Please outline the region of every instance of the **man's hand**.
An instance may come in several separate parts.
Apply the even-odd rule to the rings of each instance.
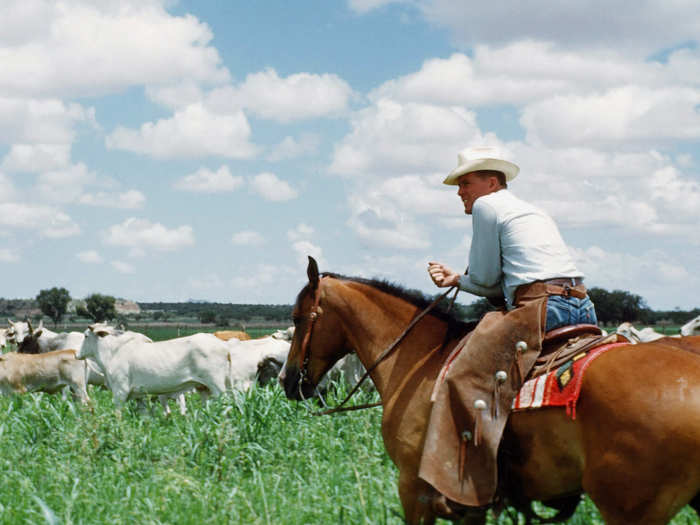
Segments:
[[[436,262],[428,262],[428,271],[434,283],[439,287],[445,287],[458,286],[460,274],[459,274],[443,264]]]

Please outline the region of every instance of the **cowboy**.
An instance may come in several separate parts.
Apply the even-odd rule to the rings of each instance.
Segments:
[[[513,180],[519,172],[518,166],[506,160],[495,147],[468,148],[458,154],[458,166],[444,179],[443,184],[458,186],[458,194],[464,205],[465,214],[472,215],[473,235],[469,258],[468,272],[461,275],[441,263],[430,262],[428,268],[431,278],[438,287],[458,286],[462,290],[488,298],[504,297],[507,310],[515,308],[518,291],[535,282],[549,285],[545,331],[572,324],[597,324],[595,309],[582,284],[583,275],[576,267],[554,221],[544,211],[519,199],[508,190],[507,183]]]
[[[517,198],[506,188],[519,172],[518,166],[504,159],[504,155],[494,147],[465,149],[458,156],[458,165],[444,180],[445,184],[456,185],[466,213],[472,216],[473,232],[467,273],[461,275],[440,262],[429,262],[429,275],[438,287],[456,286],[475,295],[504,300],[505,309],[486,314],[474,329],[451,350],[431,398],[433,403],[418,475],[435,489],[437,494],[432,506],[442,515],[448,516],[456,508],[483,508],[495,499],[497,488],[497,451],[514,398],[541,351],[545,331],[573,324],[597,324],[594,306],[582,285],[583,275],[576,267],[554,221],[542,210]]]

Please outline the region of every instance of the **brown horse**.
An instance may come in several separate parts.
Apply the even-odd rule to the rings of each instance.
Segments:
[[[507,460],[500,470],[500,478],[507,481],[505,498],[520,504],[534,500],[570,503],[572,495],[587,492],[608,524],[642,523],[648,525],[667,523],[681,508],[692,501],[700,491],[700,360],[697,355],[671,345],[648,343],[621,347],[604,354],[591,364],[584,379],[574,421],[557,407],[511,414],[500,455]],[[329,274],[319,275],[315,261],[309,257],[309,284],[300,291],[292,314],[296,328],[286,366],[280,377],[288,398],[310,397],[323,374],[342,356],[354,350],[367,368],[382,354],[429,301],[390,284]],[[421,319],[396,348],[370,373],[383,403],[382,434],[387,452],[399,470],[399,493],[407,522],[432,524],[439,517],[456,518],[440,512],[442,499],[431,486],[417,476],[431,406],[430,397],[438,373],[451,348],[474,326],[458,321],[443,312],[432,312]]]

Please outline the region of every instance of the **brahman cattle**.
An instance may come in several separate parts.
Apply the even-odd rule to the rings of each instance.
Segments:
[[[231,353],[232,363],[232,387],[238,389],[248,389],[256,380],[257,375],[259,382],[263,384],[270,379],[269,367],[271,363],[285,363],[291,344],[287,341],[267,336],[262,338],[241,341],[233,339],[227,343]],[[273,378],[277,375],[278,371],[274,371]]]
[[[617,326],[616,333],[623,336],[633,343],[638,343],[649,342],[666,337],[666,335],[658,333],[652,327],[646,327],[640,330],[636,329],[630,322],[625,322]]]
[[[689,336],[700,335],[700,316],[698,316],[688,322],[681,327],[680,332],[682,336]]]
[[[213,332],[215,336],[224,341],[228,341],[233,338],[242,341],[251,339],[250,335],[243,331],[229,330],[224,330],[220,331]]]
[[[78,359],[93,358],[104,372],[107,386],[112,392],[115,405],[121,406],[128,400],[150,395],[177,394],[194,388],[204,387],[200,392],[204,400],[210,395],[219,395],[231,385],[231,358],[227,344],[211,334],[202,333],[155,343],[146,343],[135,340],[130,334],[98,324],[90,326],[84,333],[85,339],[77,355]]]
[[[86,388],[86,363],[76,359],[76,351],[69,349],[34,355],[11,352],[0,355],[0,392],[4,394],[33,392],[38,391],[53,393],[67,386],[72,390],[74,396],[84,404],[89,400]]]
[[[38,344],[38,353],[43,353],[56,350],[80,348],[84,337],[83,333],[77,332],[69,332],[57,333],[48,329],[43,326],[43,321],[40,321],[39,327],[35,330],[32,327],[30,322],[14,322],[8,319],[10,326],[8,330],[7,338],[9,342],[18,345],[22,343],[26,337],[38,332],[40,335],[37,340]]]

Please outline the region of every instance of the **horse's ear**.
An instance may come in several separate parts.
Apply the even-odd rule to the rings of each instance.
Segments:
[[[309,280],[310,285],[314,288],[318,286],[319,280],[319,272],[317,263],[313,257],[308,256],[309,262],[307,268],[307,273]]]

